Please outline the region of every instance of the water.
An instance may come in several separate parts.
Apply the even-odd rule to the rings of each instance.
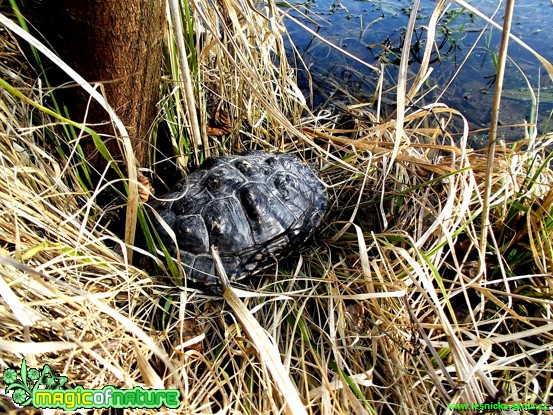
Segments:
[[[330,102],[342,101],[346,103],[367,102],[374,100],[378,74],[365,64],[381,67],[385,74],[385,89],[396,84],[398,64],[412,1],[402,0],[343,1],[319,0],[294,4],[301,12],[291,10],[289,14],[335,45],[339,46],[360,60],[356,60],[336,50],[287,18],[287,28],[307,68],[300,76],[300,86],[307,92],[311,83],[314,93],[310,100],[312,108],[324,107]],[[486,21],[451,3],[439,21],[431,67],[435,70],[423,90],[430,91],[417,105],[439,101],[462,112],[468,119],[472,130],[489,127],[497,59],[501,34],[499,30],[486,25]],[[531,119],[532,105],[528,82],[534,90],[540,90],[540,102],[537,115],[540,133],[550,132],[549,118],[553,108],[553,88],[551,80],[537,59],[522,47],[511,40],[499,123],[507,127],[500,130],[507,139],[523,138],[524,128],[515,126]],[[545,58],[553,63],[553,36],[548,28],[553,15],[553,5],[550,0],[517,0],[515,8],[512,32]],[[415,74],[419,67],[418,60],[422,57],[426,39],[426,29],[436,1],[422,0],[411,49],[409,74]],[[489,17],[499,10],[493,20],[501,25],[505,6],[496,0],[482,0],[468,2]],[[392,104],[395,99],[392,91],[384,96]]]

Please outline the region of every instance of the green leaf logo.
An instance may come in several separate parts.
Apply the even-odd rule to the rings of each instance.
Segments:
[[[3,378],[4,383],[8,385],[15,382],[17,378],[17,371],[13,369],[7,369],[4,371]]]
[[[27,368],[26,360],[24,358],[21,365],[20,371],[10,368],[5,370],[2,377],[3,381],[6,385],[5,392],[7,393],[12,392],[12,398],[15,403],[21,406],[28,406],[32,400],[33,392],[41,387],[53,390],[62,388],[68,380],[66,376],[59,376],[54,373],[48,365],[44,365],[42,370],[34,368]]]

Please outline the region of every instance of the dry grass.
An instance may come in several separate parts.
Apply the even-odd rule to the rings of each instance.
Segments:
[[[449,403],[520,402],[548,402],[551,389],[552,349],[551,299],[553,258],[553,179],[546,150],[553,137],[521,137],[522,142],[497,148],[493,171],[486,171],[487,155],[467,148],[469,130],[461,113],[437,103],[384,122],[364,105],[348,107],[344,113],[309,114],[284,56],[282,15],[270,0],[264,9],[253,10],[247,2],[190,2],[192,19],[197,37],[189,61],[193,89],[184,91],[172,29],[167,32],[169,67],[160,114],[170,125],[174,149],[181,167],[209,155],[251,148],[296,152],[319,167],[333,205],[320,231],[302,253],[252,279],[247,291],[232,289],[223,301],[184,287],[173,287],[163,275],[149,274],[127,263],[125,244],[98,223],[105,212],[96,205],[96,193],[83,192],[76,174],[78,139],[69,143],[69,157],[61,161],[49,144],[66,122],[41,110],[45,91],[37,80],[28,78],[15,39],[7,33],[1,70],[4,87],[0,89],[0,322],[0,368],[18,366],[25,357],[32,367],[46,364],[69,378],[69,386],[131,388],[137,385],[180,389],[183,413],[444,413]],[[227,133],[202,143],[191,139],[183,101],[192,98],[197,104],[202,138],[210,128],[227,128]],[[486,180],[491,183],[489,240],[485,251],[480,249],[482,204]],[[404,94],[416,100],[421,84],[403,72]],[[339,128],[343,119],[351,120],[352,128]],[[428,76],[424,64],[417,80]]]

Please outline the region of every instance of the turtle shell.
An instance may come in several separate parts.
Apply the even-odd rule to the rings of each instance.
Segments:
[[[210,248],[215,246],[230,282],[249,276],[272,260],[289,252],[305,240],[321,222],[327,207],[327,196],[324,187],[314,172],[296,157],[288,154],[273,154],[256,151],[243,154],[207,159],[199,169],[177,184],[171,193],[161,197],[156,209],[160,216],[175,233],[176,241],[166,232],[160,222],[154,221],[156,230],[171,256],[180,259],[189,280],[204,285],[218,285],[219,281]]]

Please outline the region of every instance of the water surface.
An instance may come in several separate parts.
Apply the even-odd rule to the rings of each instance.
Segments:
[[[364,63],[382,68],[385,75],[385,87],[393,87],[396,83],[398,65],[405,32],[413,1],[403,0],[345,0],[339,1],[320,0],[294,3],[298,11],[290,9],[289,14],[333,44],[342,48],[360,60],[355,60],[336,50],[292,21],[287,19],[289,33],[309,71],[303,71],[300,77],[300,86],[307,92],[311,83],[314,93],[310,99],[311,107],[316,108],[338,101],[348,104],[356,101],[369,102],[374,99],[378,74]],[[482,19],[463,9],[455,3],[451,3],[439,21],[431,67],[435,69],[424,89],[431,92],[416,105],[439,101],[462,111],[469,120],[472,130],[489,126],[491,106],[495,84],[496,65],[501,34],[499,30],[491,27]],[[535,91],[540,90],[540,102],[537,115],[540,133],[550,132],[549,119],[553,106],[553,88],[549,76],[535,57],[512,40],[509,45],[509,58],[505,80],[500,119],[502,125],[522,124],[532,118],[532,104],[528,82]],[[553,6],[550,0],[518,0],[516,4],[512,32],[548,60],[553,62],[553,35],[548,28],[553,15]],[[410,54],[410,74],[416,73],[426,40],[426,29],[436,1],[422,0]],[[501,25],[505,4],[496,0],[482,0],[469,3]],[[522,138],[525,129],[519,127],[501,128],[501,133],[508,139]],[[385,98],[392,102],[396,99],[391,91]]]

